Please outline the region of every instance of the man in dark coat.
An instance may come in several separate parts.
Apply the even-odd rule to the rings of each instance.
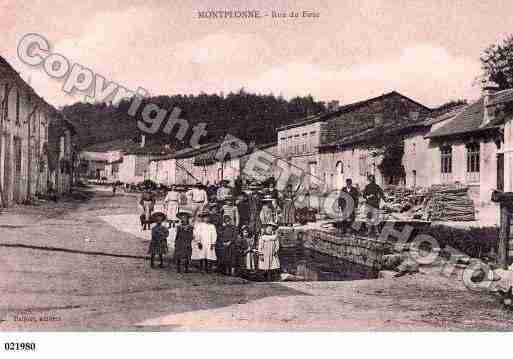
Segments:
[[[232,251],[234,247],[238,234],[237,228],[233,224],[230,216],[227,215],[223,217],[223,225],[220,229],[219,234],[217,238],[216,245],[216,252],[218,267],[218,272],[229,275],[232,274],[232,268],[234,268],[232,255]]]
[[[352,185],[352,179],[348,178],[346,180],[346,186],[342,188],[341,192],[343,192],[338,199],[338,206],[343,216],[341,225],[342,224],[341,228],[344,233],[351,227],[355,220],[359,202],[359,192],[357,188]],[[349,200],[348,202],[349,196],[352,200],[352,204]],[[351,206],[351,208],[347,208],[347,206]]]
[[[192,250],[193,230],[193,226],[189,223],[190,217],[189,213],[182,212],[177,215],[181,221],[181,224],[177,228],[177,232],[175,242],[175,247],[174,258],[177,268],[177,272],[180,273],[182,263],[186,274],[189,270],[189,265],[191,260]]]
[[[378,223],[380,219],[379,217],[380,201],[385,198],[384,191],[380,186],[375,183],[375,179],[374,175],[369,175],[369,184],[367,184],[363,192],[363,196],[366,200],[367,212],[367,218],[369,226],[368,228],[369,236],[372,232],[376,233]]]
[[[241,226],[249,225],[250,217],[250,207],[248,197],[245,193],[241,193],[237,201],[237,205],[239,216],[239,229],[243,227]]]

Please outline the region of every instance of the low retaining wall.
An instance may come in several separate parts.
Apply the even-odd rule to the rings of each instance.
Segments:
[[[302,230],[280,229],[280,246],[284,247],[301,246],[307,249],[321,253],[325,255],[337,258],[375,270],[381,270],[383,263],[383,256],[390,244],[385,241],[381,241],[374,238],[351,235],[346,235],[340,236],[320,230]]]

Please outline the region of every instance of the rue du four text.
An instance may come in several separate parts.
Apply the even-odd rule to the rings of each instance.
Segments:
[[[306,18],[316,18],[320,17],[320,13],[318,12],[312,11],[308,11],[304,10],[306,11],[292,11],[288,12],[278,11],[272,11],[271,14],[272,18],[297,18],[301,17]]]

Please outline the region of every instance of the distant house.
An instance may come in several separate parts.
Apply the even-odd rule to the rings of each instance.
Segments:
[[[96,144],[85,148],[80,151],[80,156],[82,172],[81,175],[91,179],[97,179],[106,178],[110,182],[119,180],[119,173],[120,165],[123,161],[124,152],[131,150],[138,145],[132,139],[118,139],[111,141]]]
[[[188,148],[165,154],[157,154],[150,156],[148,167],[149,179],[159,183],[167,185],[178,184],[195,184],[199,182],[206,183],[205,178],[205,174],[202,169],[197,168],[194,164],[196,157],[208,151],[216,146],[216,144],[208,144],[195,148]]]
[[[278,159],[278,150],[276,142],[261,145],[247,144],[241,145],[238,141],[216,144],[209,150],[195,156],[193,171],[201,178],[203,183],[215,183],[224,180],[228,180],[233,184],[236,177],[248,177],[248,171],[245,167],[252,154],[258,151],[264,151],[273,158],[271,166],[270,165],[267,177],[275,176],[275,172],[273,166]],[[237,148],[240,144],[241,149]]]
[[[135,184],[150,179],[151,172],[150,171],[150,161],[154,156],[167,155],[173,152],[171,148],[167,145],[156,144],[146,145],[143,138],[141,143],[133,146],[123,152],[122,160],[119,163],[117,179],[121,182],[127,184]]]

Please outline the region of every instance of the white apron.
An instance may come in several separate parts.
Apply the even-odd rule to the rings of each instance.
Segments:
[[[279,240],[277,235],[262,235],[258,242],[258,270],[272,270],[280,268],[280,263],[278,255],[279,249]]]
[[[206,259],[210,260],[216,260],[215,245],[217,238],[217,232],[215,227],[213,224],[203,223],[198,223],[194,225],[193,233],[192,250],[191,260],[196,260]],[[202,247],[200,250],[197,243],[201,243]]]
[[[168,220],[172,220],[174,221],[178,219],[177,214],[179,210],[179,193],[175,191],[169,191],[166,196],[164,200],[164,205],[166,210],[165,212]]]

